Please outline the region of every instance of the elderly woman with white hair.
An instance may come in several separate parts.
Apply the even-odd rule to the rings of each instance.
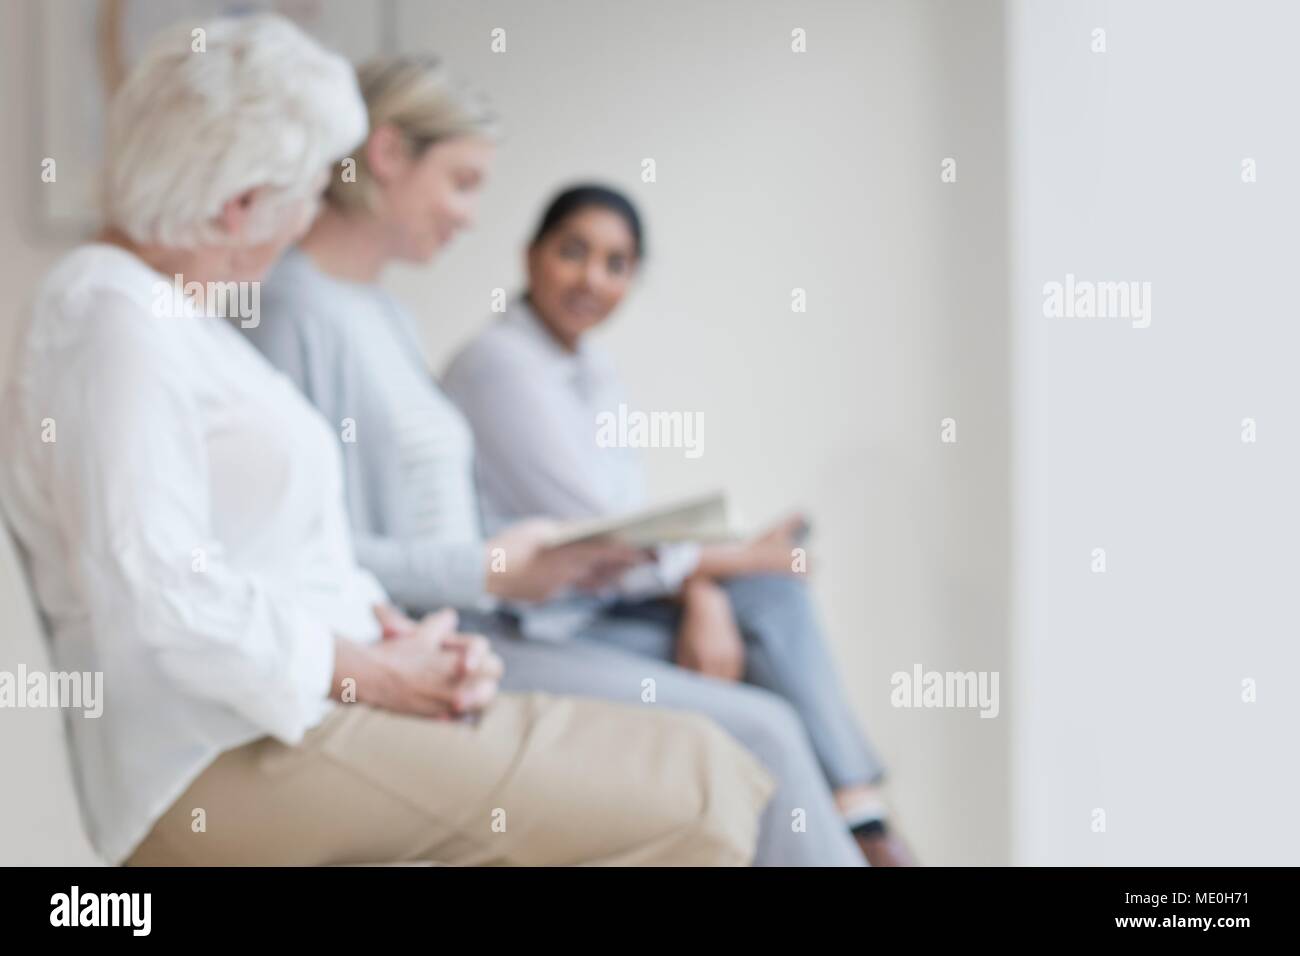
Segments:
[[[93,840],[106,860],[136,864],[315,864],[429,860],[452,863],[743,863],[750,859],[771,780],[751,756],[702,717],[541,695],[495,696],[502,665],[481,636],[457,634],[454,611],[413,621],[388,608],[378,583],[355,563],[344,503],[338,440],[328,425],[216,310],[204,290],[257,281],[311,220],[330,164],[362,141],[368,123],[352,69],[281,18],[260,16],[208,23],[204,52],[190,50],[190,25],[160,34],[114,98],[107,144],[107,232],[65,256],[45,277],[20,345],[0,424],[0,501],[23,546],[60,670],[103,672],[105,702],[98,720],[70,711],[69,726],[79,790]]]

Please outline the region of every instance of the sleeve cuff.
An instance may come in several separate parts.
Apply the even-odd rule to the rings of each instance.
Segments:
[[[450,544],[429,538],[409,539],[369,537],[356,539],[357,560],[377,578],[392,601],[411,613],[422,613],[445,607],[488,610],[492,605],[487,590],[488,560],[484,542],[480,540]]]
[[[297,645],[290,660],[290,690],[280,722],[280,726],[267,728],[270,734],[285,744],[294,745],[300,743],[307,731],[320,722],[328,711],[333,684],[335,660],[335,638],[331,632],[313,619],[302,621],[296,635]]]
[[[693,542],[660,545],[656,550],[656,560],[651,563],[633,567],[620,578],[618,593],[624,597],[637,598],[656,597],[677,592],[685,581],[698,567],[701,554],[700,546]]]

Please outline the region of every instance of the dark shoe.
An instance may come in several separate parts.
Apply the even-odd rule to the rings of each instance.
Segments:
[[[889,831],[855,834],[858,845],[872,867],[913,867],[919,865],[903,841]]]

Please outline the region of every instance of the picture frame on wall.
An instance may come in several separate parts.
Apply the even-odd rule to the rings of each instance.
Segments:
[[[35,132],[43,168],[52,159],[56,178],[40,191],[36,222],[43,232],[55,235],[86,235],[100,226],[102,160],[107,105],[114,90],[149,39],[162,28],[181,22],[198,24],[215,17],[275,12],[292,20],[317,39],[355,62],[396,49],[396,16],[394,0],[359,3],[354,0],[168,0],[42,0],[37,28],[39,93]]]

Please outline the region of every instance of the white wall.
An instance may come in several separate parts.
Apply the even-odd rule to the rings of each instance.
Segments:
[[[42,236],[36,226],[42,156],[35,136],[39,107],[35,79],[38,74],[34,40],[38,26],[36,3],[20,2],[0,5],[0,93],[0,128],[7,132],[0,139],[0,167],[7,171],[0,179],[0,369],[4,368],[17,320],[32,289],[32,280],[67,246],[67,240]]]
[[[7,365],[8,350],[33,280],[63,248],[62,242],[37,239],[33,223],[36,192],[40,187],[40,159],[31,131],[36,105],[30,94],[35,67],[31,38],[36,25],[35,4],[7,3],[0,6],[0,128],[8,132],[0,140],[0,220],[0,371]],[[0,865],[88,865],[95,860],[83,833],[64,741],[61,713],[52,710],[0,710],[0,822]],[[21,664],[33,670],[50,666],[37,633],[20,568],[6,534],[0,537],[0,670],[14,673]]]
[[[1300,7],[1284,2],[1069,3],[1015,3],[1010,23],[1017,355],[1017,582],[1016,857],[1020,862],[1095,864],[1294,864],[1300,847],[1296,813],[1296,641],[1300,465],[1296,357],[1300,344],[1294,293],[1300,141],[1295,115]],[[1042,286],[1067,274],[1094,280],[1142,280],[1152,282],[1151,325],[1141,329],[1124,320],[1045,318]],[[1258,443],[1242,443],[1242,418],[1258,420]],[[1258,161],[1258,183],[1241,182],[1242,159]],[[1105,28],[1107,52],[1090,53],[1091,30]],[[1105,548],[1106,573],[1090,571],[1093,548]],[[1245,678],[1258,681],[1257,703],[1241,700]],[[1106,811],[1104,834],[1090,827],[1094,808]]]
[[[893,770],[893,795],[904,828],[927,863],[995,863],[1009,860],[1009,706],[993,721],[971,712],[900,710],[889,707],[890,674],[920,663],[933,670],[1007,670],[1009,350],[1001,3],[722,0],[635,5],[576,0],[562,4],[402,2],[399,34],[405,47],[435,50],[494,99],[509,128],[479,225],[432,269],[395,272],[390,284],[422,320],[430,358],[438,365],[487,318],[490,290],[517,285],[521,243],[550,191],[579,176],[596,176],[627,187],[645,209],[652,257],[643,286],[608,336],[640,408],[698,410],[706,416],[705,455],[692,462],[664,450],[649,458],[654,493],[663,495],[726,484],[755,524],[796,505],[809,511],[816,526],[815,584],[855,706]],[[39,156],[31,139],[33,1],[0,4],[4,38],[3,90],[6,166],[33,174],[0,177],[0,352],[35,278],[61,245],[36,239],[24,210],[36,185]],[[507,28],[508,53],[489,53],[489,29]],[[957,418],[958,444],[939,444],[939,422]],[[789,295],[795,286],[807,289],[809,312],[792,314]],[[658,160],[658,183],[638,182],[643,157]],[[940,160],[958,159],[958,183],[940,183]],[[808,30],[808,53],[789,52],[793,27]]]

